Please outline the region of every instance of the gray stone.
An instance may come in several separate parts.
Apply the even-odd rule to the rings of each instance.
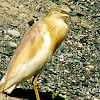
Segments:
[[[20,37],[20,33],[18,31],[14,30],[12,30],[8,29],[7,32],[8,34],[16,37]]]

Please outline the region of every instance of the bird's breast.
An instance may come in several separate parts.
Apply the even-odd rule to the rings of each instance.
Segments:
[[[66,23],[61,19],[62,20],[57,19],[56,20],[48,24],[48,29],[50,33],[51,43],[51,47],[50,47],[53,52],[53,54],[60,45],[64,39],[68,31],[68,27]]]

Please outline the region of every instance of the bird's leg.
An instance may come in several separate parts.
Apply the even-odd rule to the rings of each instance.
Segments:
[[[40,99],[39,93],[37,87],[37,82],[39,74],[36,76],[35,77],[35,78],[33,82],[33,86],[36,96],[37,100],[41,100]]]

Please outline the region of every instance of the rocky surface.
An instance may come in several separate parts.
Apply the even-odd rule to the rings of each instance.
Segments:
[[[55,93],[58,95],[53,99],[56,100],[99,100],[100,98],[100,27],[100,21],[99,23],[100,18],[100,14],[99,9],[100,0],[0,0],[0,79],[3,77],[7,69],[8,64],[18,44],[21,40],[24,35],[30,27],[28,23],[31,19],[34,23],[43,17],[51,7],[56,5],[56,4],[64,6],[68,6],[71,9],[79,13],[81,13],[85,15],[82,17],[76,17],[68,19],[67,22],[70,28],[70,29],[64,41],[59,48],[55,53],[52,58],[48,61],[44,70],[42,71],[40,76],[38,80],[38,87],[40,94],[41,100],[52,100],[52,94]],[[33,87],[32,86],[32,78],[31,78],[25,82],[22,83],[9,95],[4,94],[0,93],[0,100],[21,100],[19,99],[26,100],[35,100],[35,96]]]

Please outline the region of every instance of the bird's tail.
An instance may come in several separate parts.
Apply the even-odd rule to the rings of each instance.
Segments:
[[[9,82],[5,81],[5,77],[4,76],[0,82],[0,92],[5,92],[9,94],[16,88],[16,84],[12,86],[10,86]]]

